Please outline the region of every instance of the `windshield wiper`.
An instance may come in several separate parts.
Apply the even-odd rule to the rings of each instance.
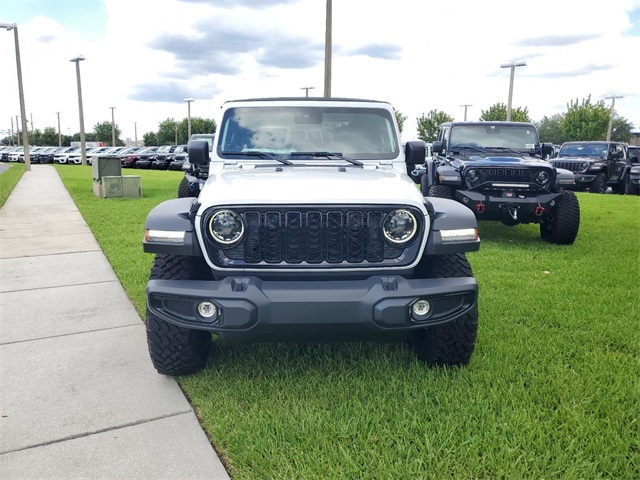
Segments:
[[[451,147],[451,150],[462,149],[467,149],[479,152],[485,152],[485,149],[480,147],[464,144],[459,144]]]
[[[254,151],[223,151],[221,155],[228,155],[249,156],[258,157],[264,159],[272,159],[287,165],[292,165],[292,162],[282,158],[280,158],[275,155],[266,152]]]
[[[334,157],[348,162],[354,165],[362,167],[364,165],[360,161],[349,158],[342,155],[342,153],[334,152],[319,151],[317,152],[291,152],[289,156],[308,156],[316,158],[319,157],[334,158]]]
[[[509,152],[518,155],[522,155],[523,152],[519,151],[506,147],[485,147],[489,150],[497,150],[505,152]]]

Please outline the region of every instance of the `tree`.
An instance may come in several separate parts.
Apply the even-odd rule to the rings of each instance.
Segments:
[[[507,117],[507,106],[503,103],[497,103],[491,106],[490,106],[488,110],[481,110],[481,115],[479,119],[482,121],[506,121]],[[531,122],[527,107],[522,108],[520,107],[511,110],[511,121],[518,122]]]
[[[416,118],[417,124],[418,138],[428,143],[432,142],[437,138],[437,134],[441,124],[448,122],[453,121],[453,117],[442,111],[432,110],[425,117],[424,113],[420,118]]]
[[[611,140],[621,142],[628,143],[631,138],[631,130],[635,127],[630,121],[623,117],[614,116],[612,127]]]
[[[148,132],[143,135],[144,146],[158,146],[159,144],[156,133],[154,132]]]
[[[159,127],[158,131],[156,135],[157,139],[157,145],[172,145],[176,144],[176,130],[179,125],[173,118],[168,118],[163,121],[159,123]]]
[[[59,141],[57,129],[53,127],[45,127],[40,139],[41,145],[54,146],[58,145],[58,139]]]
[[[590,95],[579,104],[577,97],[575,102],[571,101],[568,105],[568,110],[562,123],[562,130],[566,141],[584,141],[605,140],[608,128],[610,109],[606,107],[602,99],[596,103],[591,103],[591,95]]]
[[[112,123],[108,121],[95,123],[94,127],[95,141],[106,143],[112,146],[123,145],[125,144],[120,140],[121,131],[117,125],[115,125],[115,133],[116,145],[112,145],[113,135],[112,127]]]
[[[537,123],[537,127],[541,142],[547,142],[559,145],[565,142],[565,137],[561,127],[565,116],[564,112],[559,114],[556,114],[551,117],[544,116],[542,120]]]
[[[396,121],[398,125],[399,131],[401,133],[403,132],[404,124],[404,123],[407,118],[407,116],[405,116],[399,111],[394,108],[395,109],[393,109]]]

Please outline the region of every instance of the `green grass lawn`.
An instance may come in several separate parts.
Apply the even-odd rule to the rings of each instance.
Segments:
[[[506,227],[495,223],[480,223],[481,250],[468,255],[480,285],[478,344],[470,365],[460,369],[428,369],[416,361],[408,348],[398,344],[274,345],[229,346],[216,341],[206,371],[178,379],[233,479],[348,479],[487,478],[640,479],[640,197],[580,194],[581,228],[574,246],[555,246],[540,241],[537,226]],[[181,172],[134,171],[142,176],[143,199],[100,199],[92,194],[90,167],[58,166],[60,174],[139,312],[144,310],[144,289],[152,257],[141,250],[144,220],[149,210],[165,199],[175,197]]]
[[[0,174],[0,207],[3,206],[12,190],[20,179],[25,171],[23,164],[11,165],[13,164],[6,164],[10,167],[6,171]]]

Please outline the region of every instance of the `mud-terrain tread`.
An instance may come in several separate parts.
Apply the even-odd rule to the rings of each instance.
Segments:
[[[606,181],[606,174],[602,172],[597,174],[594,180],[588,185],[587,190],[591,193],[597,193],[604,194],[607,188]]]
[[[432,326],[412,332],[409,338],[409,342],[419,360],[431,366],[458,366],[468,364],[475,348],[478,325],[478,310],[477,305],[471,310],[454,321],[441,325]],[[471,266],[463,253],[456,253],[431,257],[424,270],[425,277],[432,278],[473,277]]]
[[[193,193],[190,188],[190,183],[187,179],[185,175],[181,181],[178,188],[178,198],[186,198],[194,196]]]
[[[151,360],[158,373],[173,376],[190,374],[199,371],[205,366],[210,349],[211,339],[210,333],[206,331],[189,329],[177,326],[161,319],[152,314],[147,307],[146,319],[147,341]],[[192,257],[186,257],[170,255],[156,255],[150,274],[150,279],[162,279],[185,280],[206,278],[206,270],[198,266]]]
[[[450,199],[454,199],[453,191],[451,187],[447,185],[430,185],[428,192],[428,196],[432,197]]]
[[[580,223],[580,211],[578,199],[574,192],[565,190],[558,199],[554,214],[552,218],[540,224],[540,233],[542,240],[551,243],[565,245],[573,244],[577,236]]]

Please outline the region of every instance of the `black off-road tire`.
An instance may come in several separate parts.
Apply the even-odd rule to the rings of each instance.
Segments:
[[[623,178],[620,184],[616,187],[616,192],[621,195],[629,194],[631,183],[630,178],[630,174],[627,173]]]
[[[189,329],[177,326],[161,319],[152,314],[147,307],[146,320],[147,342],[150,355],[153,365],[160,374],[173,376],[190,374],[200,370],[206,365],[211,343],[211,334],[206,331]],[[185,280],[206,279],[208,274],[203,265],[199,265],[196,258],[170,255],[156,255],[151,271],[150,279],[181,279]]]
[[[429,178],[427,173],[426,172],[421,176],[420,183],[420,188],[421,192],[425,197],[428,196],[429,192]]]
[[[191,191],[190,187],[190,183],[184,175],[178,187],[178,198],[185,198],[197,196]]]
[[[450,199],[454,199],[454,195],[452,187],[445,185],[431,185],[428,190],[428,196],[432,197]]]
[[[459,366],[468,364],[475,348],[478,325],[478,308],[476,304],[470,311],[453,321],[440,325],[429,326],[411,333],[408,340],[418,359],[430,366]],[[421,272],[426,278],[473,277],[471,266],[463,253],[456,253],[429,257]]]
[[[606,181],[606,174],[602,172],[597,174],[595,179],[588,185],[587,190],[591,193],[597,193],[604,194],[607,188]]]
[[[552,216],[540,224],[540,235],[543,240],[550,243],[568,245],[574,243],[578,233],[580,222],[580,211],[578,199],[574,192],[565,190],[557,200],[556,206]]]
[[[640,190],[639,186],[634,184],[630,181],[629,182],[628,187],[626,191],[625,190],[625,194],[630,195],[636,195],[640,194]]]

